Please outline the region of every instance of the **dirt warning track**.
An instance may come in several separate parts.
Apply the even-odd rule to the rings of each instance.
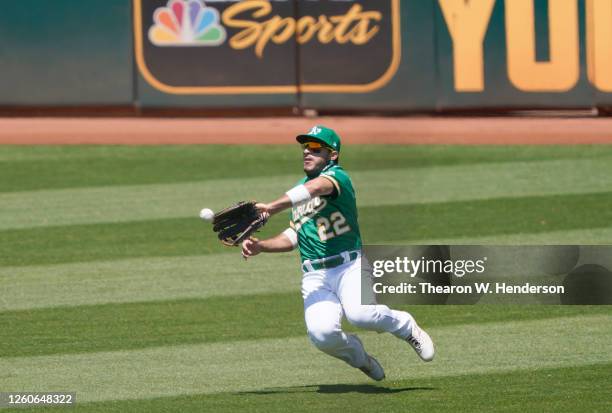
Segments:
[[[453,117],[449,118],[425,117],[394,118],[390,117],[321,117],[317,118],[288,117],[284,118],[210,118],[188,119],[164,118],[0,118],[0,144],[125,144],[142,145],[165,144],[293,144],[295,135],[306,131],[316,124],[322,124],[336,129],[345,143],[352,144],[584,144],[612,143],[612,118],[559,118]]]

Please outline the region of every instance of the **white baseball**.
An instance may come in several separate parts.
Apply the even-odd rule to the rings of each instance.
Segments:
[[[200,218],[206,221],[212,221],[214,216],[214,212],[212,210],[208,208],[205,208],[200,211]]]

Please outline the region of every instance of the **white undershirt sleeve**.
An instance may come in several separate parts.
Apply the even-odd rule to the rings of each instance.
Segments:
[[[298,236],[296,231],[292,228],[287,228],[283,233],[291,242],[292,246],[295,248],[298,244]]]
[[[307,202],[311,200],[311,195],[306,186],[302,184],[293,188],[286,192],[286,196],[287,195],[291,201],[293,206],[299,205],[303,203]]]

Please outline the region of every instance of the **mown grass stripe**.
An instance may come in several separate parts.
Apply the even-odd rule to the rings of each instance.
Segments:
[[[237,194],[246,199],[272,200],[299,180],[300,173],[290,175],[278,175],[262,178],[256,175],[245,175],[239,178],[168,184],[116,186],[61,190],[49,190],[0,194],[0,230],[35,227],[161,219],[185,217],[195,217],[204,205],[217,210],[237,201]],[[359,207],[390,205],[438,203],[508,197],[540,196],[608,192],[612,186],[612,161],[586,159],[531,162],[442,166],[414,169],[358,170],[351,174],[357,189]]]
[[[4,178],[0,183],[0,192],[116,185],[128,185],[170,183],[224,178],[263,177],[282,174],[301,173],[300,154],[298,147],[273,145],[257,146],[245,145],[201,145],[179,146],[4,146],[0,152],[0,175]],[[420,167],[498,162],[533,161],[559,159],[599,159],[612,157],[612,149],[602,146],[552,146],[548,147],[528,146],[417,146],[347,145],[342,150],[342,162],[350,171],[363,170],[416,168]]]
[[[178,395],[246,391],[277,387],[365,382],[363,374],[317,351],[302,337],[241,342],[161,347],[142,350],[0,359],[0,387],[16,391],[34,389],[69,389],[78,393],[81,402],[126,399],[137,399]],[[612,332],[608,327],[612,319],[611,315],[596,315],[542,320],[460,325],[429,329],[439,349],[434,363],[423,364],[406,343],[389,336],[372,333],[361,334],[367,349],[375,355],[386,368],[389,380],[442,377],[544,368],[579,366],[612,363]],[[568,331],[574,332],[568,340]]]
[[[376,208],[366,208],[360,218],[363,222],[364,242],[373,244],[380,240],[388,241],[405,240],[416,241],[434,238],[480,237],[488,236],[493,237],[511,234],[535,234],[556,231],[592,228],[608,228],[612,218],[612,213],[607,206],[612,200],[612,193],[588,194],[505,198],[477,201],[455,202],[405,206],[401,205]]]
[[[396,380],[386,380],[381,383],[322,384],[270,387],[257,390],[116,401],[96,402],[78,404],[70,411],[94,413],[124,412],[149,413],[173,411],[188,412],[248,412],[283,413],[288,412],[325,413],[345,410],[403,412],[410,406],[410,411],[443,412],[519,412],[524,411],[548,413],[567,412],[605,412],[612,402],[612,396],[606,387],[612,368],[612,364],[592,364],[572,367],[514,371],[510,372]],[[40,412],[35,409],[19,409],[14,412]]]
[[[360,208],[360,224],[364,241],[371,244],[381,242],[468,237],[501,236],[511,234],[532,234],[568,230],[608,228],[612,219],[612,193],[597,193],[576,195],[527,197],[414,205],[403,205]],[[24,266],[151,256],[159,257],[181,256],[227,252],[216,239],[209,226],[197,218],[185,218],[150,221],[10,230],[0,232],[0,266]],[[265,237],[278,233],[287,227],[287,216],[278,216],[270,222],[261,235]]]
[[[201,208],[205,206],[218,210],[241,199],[256,199],[271,198],[282,193],[284,188],[290,188],[299,178],[299,174],[268,177],[265,181],[259,177],[170,184],[101,187],[70,190],[49,190],[0,194],[0,205],[2,212],[0,216],[0,229],[112,222],[122,222],[183,217],[197,217]]]
[[[32,356],[53,354],[125,350],[161,346],[303,336],[305,332],[301,296],[298,290],[284,293],[225,296],[202,299],[190,299],[99,305],[87,305],[19,311],[0,312],[0,323],[3,327],[0,355],[4,357]],[[423,326],[431,326],[532,319],[585,314],[612,314],[612,309],[604,307],[502,306],[495,305],[470,307],[442,306],[396,306],[414,314]],[[348,330],[355,330],[347,325]]]
[[[221,146],[211,147],[194,145],[195,146],[172,147],[86,147],[66,148],[55,151],[50,148],[48,157],[35,148],[30,148],[29,153],[15,154],[22,157],[16,161],[6,159],[0,162],[0,171],[7,179],[0,182],[0,192],[11,192],[15,191],[134,184],[172,183],[229,177],[252,176],[263,177],[300,171],[299,164],[299,152],[280,147],[269,147],[269,153],[261,148],[242,146]],[[269,163],[274,159],[276,168],[261,168],[261,164]]]
[[[236,249],[233,253],[196,256],[160,258],[155,257],[58,265],[26,267],[0,267],[0,311],[41,308],[48,307],[179,299],[184,298],[203,298],[215,296],[244,295],[293,291],[299,291],[301,273],[298,256],[291,254],[266,254],[248,262],[244,261]]]
[[[591,228],[584,229],[553,231],[538,233],[524,233],[486,236],[474,236],[447,238],[435,238],[419,240],[423,245],[534,245],[608,245],[612,243],[612,228]],[[401,244],[414,243],[414,240],[407,240],[403,241],[394,241],[394,243]]]
[[[162,346],[301,336],[304,331],[301,296],[296,290],[294,293],[215,297],[204,299],[192,299],[69,307],[0,313],[0,323],[3,327],[0,354],[4,358],[8,357],[123,350]]]

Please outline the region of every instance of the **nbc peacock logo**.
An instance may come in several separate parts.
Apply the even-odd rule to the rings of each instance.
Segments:
[[[200,46],[217,46],[223,44],[226,39],[226,30],[219,22],[219,13],[214,7],[209,7],[201,0],[169,0],[166,6],[157,8],[153,14],[154,24],[149,30],[148,37],[152,44],[163,47]]]

